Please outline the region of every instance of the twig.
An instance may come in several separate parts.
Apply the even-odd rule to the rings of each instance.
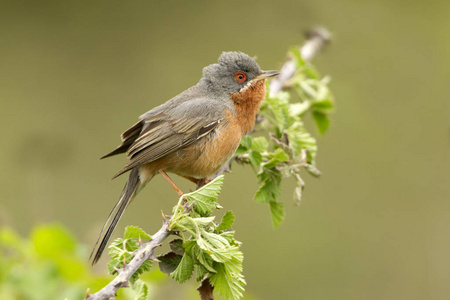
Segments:
[[[201,299],[202,300],[214,300],[213,291],[213,287],[212,287],[208,278],[207,278],[202,281],[201,286],[197,289],[199,292]]]
[[[134,257],[129,264],[125,265],[124,268],[118,270],[118,275],[112,281],[99,291],[91,295],[87,293],[85,300],[93,300],[114,299],[118,290],[123,287],[127,287],[130,278],[146,260],[154,260],[154,254],[155,248],[159,246],[171,233],[168,228],[170,219],[164,219],[163,224],[159,231],[152,236],[152,240],[148,243],[142,244],[136,252]]]
[[[303,60],[307,62],[311,61],[314,56],[318,54],[331,39],[331,33],[325,28],[321,27],[317,27],[307,31],[306,34],[307,39],[303,46],[299,49]],[[272,79],[270,85],[270,96],[274,95],[281,91],[285,83],[295,74],[296,66],[293,60],[289,60],[281,67],[280,74]]]

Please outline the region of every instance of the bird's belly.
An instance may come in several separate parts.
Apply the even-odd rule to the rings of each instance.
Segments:
[[[207,136],[202,138],[193,144],[168,155],[167,165],[163,168],[167,171],[184,176],[198,178],[207,178],[212,176],[217,173],[228,160],[232,157],[240,143],[241,135],[234,126],[228,123],[223,125],[211,133]]]

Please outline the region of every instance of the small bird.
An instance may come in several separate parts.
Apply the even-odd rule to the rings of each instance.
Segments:
[[[198,83],[161,105],[156,107],[140,116],[140,121],[120,135],[122,142],[116,149],[102,157],[103,158],[126,152],[130,161],[113,178],[130,171],[129,178],[117,203],[110,214],[98,238],[91,255],[93,265],[99,260],[116,226],[128,205],[138,192],[159,172],[181,197],[182,192],[165,172],[175,173],[201,186],[219,171],[232,157],[244,136],[253,130],[257,113],[266,93],[265,78],[277,75],[279,71],[262,71],[256,62],[249,56],[241,52],[223,52],[218,59],[218,63],[207,66],[203,69],[203,76]]]

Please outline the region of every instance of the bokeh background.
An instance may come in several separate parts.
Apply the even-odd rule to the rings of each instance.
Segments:
[[[1,1],[0,6],[0,167],[0,224],[13,227],[25,236],[38,224],[56,222],[65,225],[89,249],[121,191],[126,177],[109,180],[127,161],[123,156],[100,161],[99,157],[119,144],[119,134],[135,122],[138,116],[196,83],[204,66],[215,62],[223,50],[239,50],[257,57],[261,68],[276,69],[282,65],[288,48],[303,43],[303,30],[314,25],[325,25],[335,34],[332,44],[313,61],[321,73],[332,75],[331,87],[338,104],[330,130],[319,138],[318,166],[324,175],[318,180],[305,174],[306,188],[300,208],[291,204],[294,181],[284,183],[282,196],[287,212],[286,221],[277,229],[272,228],[268,208],[251,200],[257,187],[252,169],[237,166],[226,177],[220,203],[235,213],[237,238],[243,242],[245,276],[248,283],[246,298],[254,299],[447,299],[450,292],[450,186],[448,177],[450,136],[448,88],[450,71],[450,1],[353,0],[255,1],[71,1]],[[136,224],[152,233],[161,226],[161,210],[169,212],[176,200],[174,192],[161,178],[156,178],[142,192],[124,216],[117,231],[120,235],[125,224]],[[177,177],[180,187],[187,190],[191,184]],[[106,260],[102,260],[95,272],[105,272]],[[167,281],[166,291],[183,288]],[[179,292],[173,299],[196,299]]]

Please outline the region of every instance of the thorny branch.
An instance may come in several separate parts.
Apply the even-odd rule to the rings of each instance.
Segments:
[[[307,39],[303,46],[299,49],[303,60],[307,62],[311,61],[313,57],[317,55],[331,39],[331,33],[325,28],[321,27],[317,27],[306,32]],[[295,64],[293,60],[288,60],[282,67],[279,75],[273,78],[270,84],[270,95],[272,96],[276,94],[281,91],[285,83],[294,75],[296,68]]]
[[[163,225],[158,232],[153,235],[151,241],[142,245],[136,252],[134,257],[129,264],[125,265],[123,269],[118,270],[118,275],[108,284],[102,289],[94,294],[86,294],[85,300],[93,300],[114,299],[118,290],[123,287],[128,287],[128,283],[131,277],[147,259],[155,260],[154,253],[155,249],[171,234],[169,227],[170,219],[163,219]],[[327,29],[320,27],[305,32],[307,39],[300,51],[304,61],[310,61],[314,56],[318,54],[331,39],[331,34]],[[295,64],[292,60],[288,60],[282,67],[279,75],[272,80],[270,86],[270,94],[274,95],[283,89],[284,85],[295,73]],[[213,300],[212,288],[209,281],[203,281],[199,289],[201,299]],[[225,172],[229,171],[230,160],[215,176],[216,177]]]
[[[128,287],[128,283],[131,277],[140,267],[146,260],[155,260],[154,253],[155,249],[170,235],[169,227],[170,219],[163,219],[163,225],[158,232],[153,235],[151,241],[141,245],[139,249],[136,252],[134,257],[129,264],[125,265],[123,269],[118,270],[118,275],[112,281],[99,291],[92,295],[87,293],[85,300],[93,300],[114,299],[118,290],[123,287]]]

